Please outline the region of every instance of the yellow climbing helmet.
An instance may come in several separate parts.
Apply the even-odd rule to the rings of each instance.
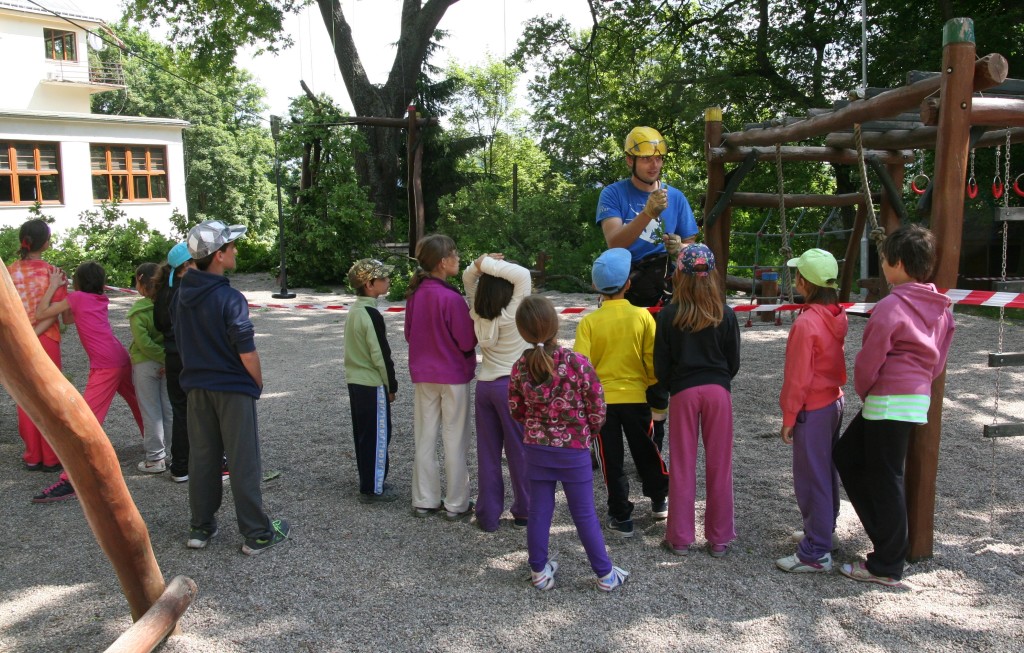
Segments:
[[[624,147],[625,154],[636,157],[647,157],[667,154],[667,143],[658,131],[650,127],[639,126],[632,129],[626,137]]]

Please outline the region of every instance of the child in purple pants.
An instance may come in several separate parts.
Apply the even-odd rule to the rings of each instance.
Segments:
[[[513,365],[510,378],[508,400],[512,417],[525,425],[527,475],[530,485],[530,503],[527,541],[532,584],[539,590],[552,590],[558,563],[548,557],[548,548],[556,485],[560,480],[577,531],[602,591],[612,591],[625,581],[630,573],[612,564],[608,556],[593,500],[593,477],[589,449],[592,437],[604,421],[606,409],[601,385],[593,368],[585,357],[557,344],[559,320],[551,301],[541,296],[527,296],[521,303],[515,315],[519,332],[530,348]]]
[[[829,572],[832,568],[833,533],[839,511],[839,477],[832,460],[832,451],[838,440],[843,417],[844,399],[841,387],[847,380],[844,343],[848,328],[847,316],[840,306],[837,292],[838,263],[830,252],[819,249],[811,249],[788,261],[787,266],[797,268],[794,286],[804,298],[805,308],[793,324],[788,338],[780,403],[783,412],[782,441],[793,446],[793,466],[794,489],[804,523],[796,552],[775,562],[780,570],[796,573]]]
[[[511,510],[514,528],[524,528],[528,523],[529,499],[522,425],[511,418],[508,403],[509,376],[512,366],[527,347],[515,325],[515,313],[521,301],[531,294],[531,274],[526,268],[503,260],[502,253],[483,254],[465,269],[463,279],[475,333],[482,355],[475,392],[475,414],[478,467],[478,495],[475,512],[477,527],[486,532],[497,531],[504,508],[505,491],[502,468],[502,451],[506,456],[513,495]]]

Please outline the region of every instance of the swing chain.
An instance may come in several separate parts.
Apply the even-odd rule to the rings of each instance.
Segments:
[[[1006,128],[1006,140],[1004,162],[1004,166],[1005,173],[1003,177],[1007,184],[1008,184],[1011,172],[1011,132],[1009,127]],[[1004,191],[1004,208],[1009,207],[1009,193]],[[1004,268],[1003,275],[1003,279],[1005,282],[1005,250],[1003,262]],[[1005,246],[1005,239],[1004,241],[1004,248]],[[1004,226],[1006,223],[1004,220]]]
[[[781,246],[779,251],[787,263],[793,256],[793,252],[790,246],[788,236],[788,228],[786,220],[784,192],[784,185],[782,161],[781,143],[776,143],[775,147],[777,180],[779,201],[779,206],[781,237]],[[793,287],[791,282],[789,266],[784,264],[783,269],[784,286],[788,289],[788,297],[791,304],[795,302]]]

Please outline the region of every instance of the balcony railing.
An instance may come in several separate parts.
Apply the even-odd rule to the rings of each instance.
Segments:
[[[124,78],[123,69],[120,62],[90,62],[88,67],[75,63],[55,62],[53,66],[47,72],[47,81],[96,84],[112,86],[124,86]]]

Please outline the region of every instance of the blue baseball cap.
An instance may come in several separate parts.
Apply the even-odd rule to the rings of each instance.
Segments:
[[[168,254],[167,259],[171,269],[170,277],[168,281],[168,285],[173,287],[176,269],[192,258],[189,251],[187,242],[180,242],[171,249]]]
[[[595,261],[592,267],[592,281],[595,288],[602,294],[614,294],[624,286],[629,278],[631,263],[631,255],[629,251],[623,248],[612,248],[602,253]]]

